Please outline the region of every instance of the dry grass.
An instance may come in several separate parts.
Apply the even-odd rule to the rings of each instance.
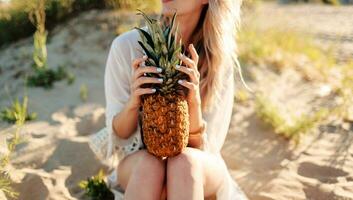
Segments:
[[[86,102],[88,98],[88,89],[86,84],[81,84],[80,89],[80,98],[82,102]]]
[[[275,29],[259,30],[254,24],[250,24],[241,31],[239,35],[239,42],[241,51],[239,56],[241,61],[248,64],[263,65],[269,66],[278,71],[280,71],[288,67],[292,67],[302,72],[304,77],[309,80],[314,80],[327,81],[330,75],[329,73],[330,69],[336,67],[337,61],[333,54],[333,50],[332,48],[324,50],[315,44],[312,36],[286,30]]]
[[[297,117],[291,116],[292,114],[287,112],[285,108],[278,106],[268,98],[260,94],[255,97],[256,112],[261,119],[273,127],[275,132],[288,138],[291,138],[298,142],[301,136],[329,116],[335,116],[345,120],[352,121],[353,103],[353,61],[349,61],[344,63],[339,63],[333,53],[334,49],[330,48],[325,50],[316,44],[312,36],[289,31],[282,31],[279,29],[260,30],[251,25],[243,29],[239,36],[240,52],[240,61],[246,65],[266,66],[280,73],[287,68],[293,68],[300,72],[305,79],[312,82],[320,82],[329,84],[334,94],[335,92],[341,100],[337,107],[330,110],[321,107],[317,112]],[[245,102],[248,98],[244,92],[239,91],[236,96],[240,102]]]
[[[22,128],[25,123],[27,116],[27,108],[28,100],[27,96],[25,96],[22,103],[21,104],[20,109],[16,110],[14,114],[16,120],[16,124],[15,129],[13,132],[5,133],[0,133],[3,134],[9,135],[12,137],[8,140],[7,149],[8,151],[4,154],[0,156],[0,190],[7,196],[11,198],[15,198],[19,195],[18,194],[11,186],[11,180],[8,173],[7,168],[10,162],[10,158],[11,154],[15,151],[15,147],[20,143],[20,132]]]
[[[35,65],[36,70],[47,68],[47,51],[46,44],[48,32],[47,32],[45,27],[46,15],[45,8],[46,0],[38,0],[33,4],[29,4],[29,18],[30,20],[36,28],[36,31],[34,35],[34,45],[33,58]]]
[[[29,113],[28,110],[27,106],[28,102],[28,98],[26,97],[25,97],[22,104],[18,98],[14,101],[12,103],[10,107],[6,108],[0,112],[0,119],[9,123],[16,123],[18,120],[18,116],[21,115],[25,115],[25,121],[28,121],[36,119],[37,115],[36,113]]]
[[[276,133],[290,139],[294,139],[297,144],[300,140],[301,136],[309,131],[325,119],[330,115],[330,111],[325,108],[321,108],[317,111],[309,115],[303,114],[300,116],[295,116],[290,113],[284,113],[284,109],[276,105],[263,95],[257,95],[255,99],[256,112],[259,117],[273,128]]]

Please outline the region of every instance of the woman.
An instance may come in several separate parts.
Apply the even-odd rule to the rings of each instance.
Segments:
[[[163,0],[162,19],[166,16],[170,16],[176,11],[178,15],[177,20],[180,30],[180,36],[190,56],[180,55],[180,59],[186,64],[177,69],[190,76],[190,82],[182,79],[179,83],[190,90],[187,98],[189,107],[190,123],[190,132],[203,129],[202,137],[190,139],[188,148],[177,156],[161,160],[148,153],[141,140],[139,114],[141,104],[140,95],[156,92],[153,88],[140,88],[143,83],[159,83],[158,79],[143,77],[144,73],[160,73],[156,67],[140,67],[146,58],[138,45],[139,35],[136,30],[129,31],[117,37],[113,42],[108,56],[105,74],[106,114],[106,125],[110,138],[108,156],[119,153],[119,163],[115,179],[118,186],[124,190],[124,198],[128,200],[150,200],[162,199],[175,200],[201,199],[215,195],[219,200],[240,199],[246,199],[244,194],[230,176],[220,152],[229,127],[234,99],[234,80],[233,75],[236,52],[235,34],[240,16],[240,0]]]

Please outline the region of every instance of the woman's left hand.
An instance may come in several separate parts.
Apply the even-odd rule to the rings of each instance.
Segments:
[[[186,66],[176,65],[176,69],[185,73],[190,77],[190,83],[186,80],[179,80],[178,83],[189,89],[187,99],[189,106],[200,106],[201,104],[201,99],[199,90],[200,74],[198,71],[198,65],[199,57],[196,50],[193,45],[194,44],[190,44],[188,48],[189,51],[191,55],[191,59],[186,56],[182,54],[178,55],[178,56]]]

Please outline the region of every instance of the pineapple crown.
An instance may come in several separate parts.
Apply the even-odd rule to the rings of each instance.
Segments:
[[[178,56],[184,49],[182,45],[182,40],[177,41],[178,25],[175,25],[175,20],[177,15],[175,12],[170,23],[162,23],[158,20],[150,18],[143,11],[137,10],[139,11],[138,15],[142,15],[145,19],[148,31],[135,27],[138,31],[140,35],[141,40],[138,42],[147,56],[148,58],[145,62],[145,66],[155,66],[161,68],[162,72],[158,74],[152,73],[146,73],[146,77],[155,77],[163,79],[163,83],[159,84],[149,84],[149,86],[155,87],[157,91],[165,94],[184,89],[176,82],[180,79],[187,79],[187,75],[175,69],[175,66],[180,64],[181,62]]]

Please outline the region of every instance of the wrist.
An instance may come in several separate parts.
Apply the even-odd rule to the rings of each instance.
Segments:
[[[194,100],[189,103],[189,107],[191,108],[195,108],[193,109],[197,108],[201,108],[201,99],[198,98]]]
[[[126,109],[129,111],[138,111],[140,106],[139,104],[133,103],[135,102],[131,99],[127,102],[126,107]]]

